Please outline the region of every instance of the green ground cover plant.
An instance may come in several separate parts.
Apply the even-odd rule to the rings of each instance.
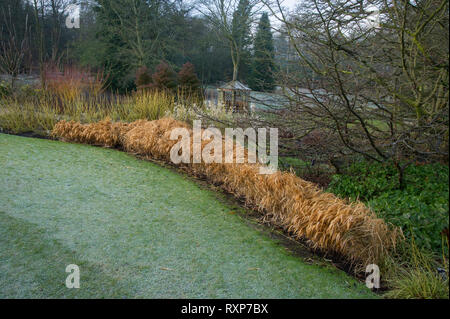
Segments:
[[[328,190],[338,195],[353,200],[359,199],[366,203],[374,210],[377,215],[386,221],[402,228],[405,240],[395,253],[386,260],[384,266],[386,284],[390,289],[384,297],[391,298],[418,298],[422,299],[449,298],[448,269],[448,243],[449,209],[448,205],[449,189],[449,172],[448,165],[438,163],[417,165],[413,164],[407,167],[405,174],[406,185],[404,189],[399,189],[397,171],[392,165],[362,161],[349,166],[343,174],[333,175]]]
[[[403,190],[398,188],[397,170],[392,165],[366,162],[362,161],[354,164],[347,169],[344,174],[334,175],[330,184],[328,190],[340,196],[354,200],[358,199],[364,201],[376,212],[378,216],[395,225],[402,227],[405,237],[411,239],[413,235],[418,247],[439,253],[443,250],[441,233],[449,224],[449,208],[448,204],[449,190],[449,169],[447,165],[437,163],[421,165],[411,165],[407,167],[405,174],[406,186]]]

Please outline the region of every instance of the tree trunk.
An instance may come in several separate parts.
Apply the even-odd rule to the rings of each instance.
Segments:
[[[237,80],[238,72],[238,67],[237,63],[234,63],[233,68],[233,76],[232,80],[235,81]]]
[[[404,175],[404,171],[406,167],[406,165],[402,167],[399,162],[395,162],[394,164],[398,172],[398,182],[399,188],[400,190],[404,190],[406,185],[405,184]]]

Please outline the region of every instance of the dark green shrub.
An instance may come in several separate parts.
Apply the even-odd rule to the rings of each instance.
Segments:
[[[7,97],[11,95],[11,86],[7,83],[3,81],[1,81],[0,84],[0,98],[2,98]]]

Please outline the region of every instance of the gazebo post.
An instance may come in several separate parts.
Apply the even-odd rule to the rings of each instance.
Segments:
[[[232,91],[231,106],[233,110],[233,112],[236,106],[236,92],[237,91],[233,90]]]
[[[243,84],[238,81],[232,81],[222,86],[217,89],[219,92],[219,96],[224,104],[227,110],[231,109],[234,112],[239,111],[237,112],[244,111],[249,111],[249,98],[251,89],[247,87]]]

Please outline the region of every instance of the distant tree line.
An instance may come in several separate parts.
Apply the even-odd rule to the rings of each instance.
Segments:
[[[255,9],[255,4],[248,0],[202,1],[203,7],[213,8],[215,4],[232,9],[223,18],[226,24],[221,27],[210,15],[199,13],[197,2],[161,0],[0,0],[1,72],[13,75],[34,72],[41,74],[41,81],[45,82],[43,69],[50,65],[54,68],[62,68],[66,65],[77,65],[95,70],[101,70],[108,75],[109,88],[115,91],[124,92],[136,89],[136,75],[139,69],[146,68],[153,71],[163,60],[177,73],[187,61],[195,66],[196,73],[202,84],[207,84],[238,79],[257,89],[272,90],[274,86],[273,75],[275,68],[272,33],[267,16]],[[80,8],[80,29],[66,28],[67,9],[70,4],[77,4]],[[259,18],[264,19],[264,30],[256,26]],[[262,58],[260,48],[271,51]]]

